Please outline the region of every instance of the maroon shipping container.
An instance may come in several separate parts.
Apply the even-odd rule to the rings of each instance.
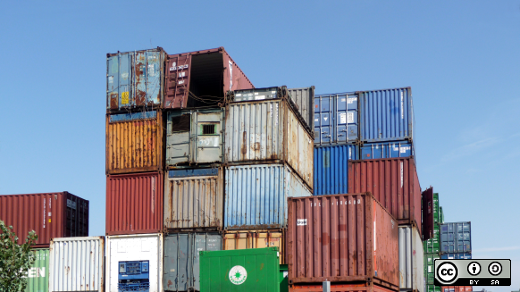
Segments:
[[[227,91],[234,90],[254,88],[254,87],[247,77],[231,58],[224,48],[219,48],[192,52],[179,54],[169,55],[166,66],[166,90],[163,106],[166,109],[170,109],[205,106],[213,106],[223,101]]]
[[[371,192],[378,201],[398,220],[399,224],[416,224],[422,235],[421,220],[421,190],[413,156],[405,158],[380,159],[368,160],[348,161],[348,193],[352,193]]]
[[[106,185],[107,189],[106,196],[106,235],[113,235],[155,233],[162,232],[163,219],[163,174],[159,172],[152,172],[148,173],[142,173],[118,175],[108,175]]]
[[[375,283],[394,290],[399,288],[398,226],[393,216],[369,193],[302,197],[292,197],[288,199],[288,225],[286,257],[289,267],[288,284],[321,282],[327,280],[333,282],[371,281]]]
[[[58,192],[56,193],[45,193],[10,195],[0,195],[0,220],[3,220],[7,226],[13,226],[13,230],[19,238],[18,243],[20,244],[25,242],[29,231],[34,230],[38,236],[35,247],[49,247],[51,239],[58,237],[67,237],[88,236],[89,220],[89,201],[76,196],[67,192]]]
[[[395,291],[372,283],[345,284],[339,284],[331,283],[330,291],[335,292],[392,292]],[[317,284],[297,285],[289,285],[289,292],[314,292],[323,291],[322,283]]]

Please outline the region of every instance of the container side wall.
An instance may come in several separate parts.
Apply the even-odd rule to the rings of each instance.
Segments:
[[[47,292],[49,287],[49,249],[48,248],[44,249],[34,249],[33,251],[35,258],[35,263],[30,267],[26,276],[28,280],[25,292]]]
[[[414,149],[412,143],[408,141],[397,141],[395,142],[387,142],[369,143],[365,143],[361,148],[361,159],[378,159],[391,158],[408,157],[414,155]]]
[[[389,289],[381,286],[375,285],[370,285],[365,283],[357,284],[341,284],[331,283],[330,287],[332,292],[391,292],[396,290]],[[323,290],[322,283],[318,284],[306,284],[290,285],[289,290],[291,292],[315,292],[319,291],[322,292]]]
[[[342,194],[348,193],[348,160],[358,160],[358,145],[345,145],[326,146],[314,148],[314,195],[319,195]]]
[[[424,275],[424,254],[422,246],[422,241],[416,227],[411,225],[399,226],[399,263],[400,285],[400,290],[410,290],[423,291],[423,285],[425,280]]]
[[[294,88],[288,89],[288,92],[292,101],[297,105],[299,113],[303,118],[310,129],[314,129],[314,86],[310,87],[302,88]]]

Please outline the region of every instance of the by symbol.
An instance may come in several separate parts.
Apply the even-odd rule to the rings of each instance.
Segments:
[[[479,263],[477,262],[471,262],[468,266],[467,270],[470,275],[475,276],[479,274],[481,270],[481,267]]]

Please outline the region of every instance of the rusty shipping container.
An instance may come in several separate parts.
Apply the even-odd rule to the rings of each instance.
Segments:
[[[163,182],[164,174],[160,172],[151,172],[149,173],[142,173],[118,175],[108,175],[106,185],[106,235],[112,235],[155,233],[162,232],[163,218]]]
[[[471,286],[442,286],[441,288],[441,292],[471,292],[473,291],[473,287]]]
[[[164,140],[163,142],[164,128],[161,111],[146,111],[141,112],[107,115],[106,120],[106,170],[107,174],[131,173],[151,171],[159,171],[163,170],[164,156]]]
[[[223,224],[224,186],[224,168],[181,169],[168,171],[165,175],[164,218],[164,226],[165,230],[174,229],[187,229],[208,228],[220,230]]]
[[[271,230],[252,230],[230,231],[225,231],[222,237],[223,239],[223,249],[228,250],[249,249],[254,248],[277,247],[280,252],[279,258],[280,260],[280,264],[286,264],[285,250],[286,242],[286,229],[273,229]]]
[[[232,90],[254,88],[254,86],[225,50],[222,46],[218,48],[179,54],[169,55],[166,66],[165,97],[163,104],[163,108],[168,109],[175,109],[191,107],[210,106],[215,106],[224,101],[225,96],[227,91]]]
[[[11,195],[0,195],[0,220],[3,220],[7,226],[13,226],[13,230],[19,238],[17,243],[21,244],[24,243],[29,232],[34,229],[38,237],[34,247],[38,248],[49,247],[51,239],[58,237],[67,237],[88,236],[89,220],[89,201],[76,196],[67,192],[57,192],[55,193],[43,193]]]
[[[341,284],[331,283],[329,291],[334,292],[393,292],[394,290],[374,284],[367,283],[347,284],[343,283]],[[289,285],[289,292],[314,292],[323,291],[323,283],[317,284],[309,284]]]
[[[288,198],[288,208],[287,259],[289,267],[289,284],[321,282],[327,280],[333,282],[371,281],[375,283],[394,290],[399,290],[398,226],[393,216],[369,193],[353,194]]]
[[[272,163],[286,162],[305,183],[312,191],[313,185],[313,166],[314,144],[313,138],[304,126],[298,114],[290,105],[286,99],[280,100],[270,100],[235,102],[226,105],[225,124],[225,140],[224,159],[226,164],[239,164]]]
[[[398,158],[369,160],[349,161],[348,176],[348,187],[349,193],[371,192],[378,201],[398,220],[399,224],[413,224],[417,225],[420,233],[422,234],[421,223],[421,190],[415,164],[414,156],[405,158]]]

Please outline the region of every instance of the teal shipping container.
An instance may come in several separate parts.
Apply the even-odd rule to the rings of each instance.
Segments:
[[[49,282],[49,248],[43,249],[34,249],[35,261],[31,268],[28,271],[27,276],[28,283],[25,292],[48,292]]]
[[[285,282],[281,281],[279,259],[279,252],[277,247],[271,247],[267,248],[249,249],[220,251],[200,251],[200,292],[221,291],[243,291],[254,292],[258,291],[275,292],[280,292],[280,286]]]

